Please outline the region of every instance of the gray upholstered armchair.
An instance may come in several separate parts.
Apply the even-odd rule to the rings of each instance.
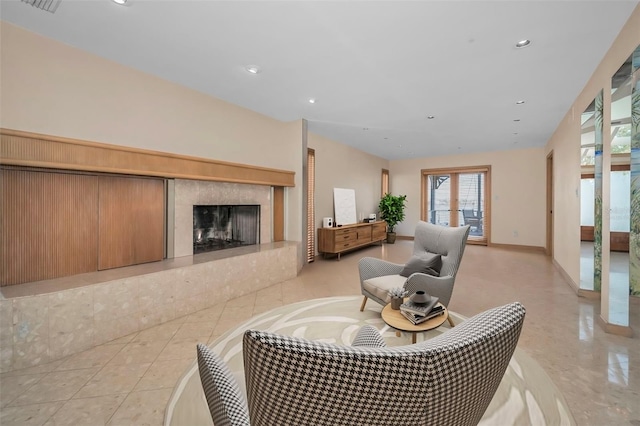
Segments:
[[[520,303],[513,303],[478,314],[439,336],[418,344],[386,348],[377,330],[370,326],[361,328],[354,342],[357,346],[340,346],[254,330],[245,331],[243,343],[244,365],[247,394],[246,399],[221,360],[204,345],[198,345],[199,373],[214,425],[272,426],[279,425],[319,426],[350,425],[477,425],[496,392],[516,347],[526,312]]]
[[[367,299],[370,298],[383,305],[389,304],[388,290],[395,287],[404,287],[411,294],[418,290],[423,290],[430,295],[437,296],[443,305],[448,306],[451,297],[456,276],[466,244],[470,226],[451,228],[420,221],[417,225],[415,231],[413,256],[405,265],[397,264],[371,257],[365,257],[359,261],[359,270],[361,286],[361,291],[364,296],[360,311],[364,310]]]

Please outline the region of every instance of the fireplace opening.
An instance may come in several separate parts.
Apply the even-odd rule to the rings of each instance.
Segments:
[[[243,246],[259,244],[260,226],[260,205],[193,205],[193,253],[195,254]]]

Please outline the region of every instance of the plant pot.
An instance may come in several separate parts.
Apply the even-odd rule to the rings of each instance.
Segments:
[[[401,305],[403,302],[403,298],[393,297],[391,299],[391,309],[398,310],[399,310]]]
[[[386,241],[387,243],[391,244],[395,243],[396,237],[396,233],[394,232],[388,232]]]

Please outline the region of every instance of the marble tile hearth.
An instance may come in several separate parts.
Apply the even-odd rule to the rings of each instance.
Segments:
[[[2,288],[0,299],[0,373],[37,365],[55,360],[227,301],[296,277],[298,242],[278,242],[237,248],[170,259],[164,261]]]

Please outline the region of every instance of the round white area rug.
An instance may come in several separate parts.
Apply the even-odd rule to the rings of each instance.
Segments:
[[[361,325],[370,324],[382,332],[388,346],[409,345],[412,337],[408,332],[396,337],[395,330],[386,325],[380,315],[382,307],[370,300],[364,312],[359,312],[362,296],[348,296],[317,299],[287,305],[256,316],[226,333],[209,346],[221,356],[234,374],[244,392],[242,340],[245,329],[255,329],[341,345],[349,345]],[[492,425],[575,425],[574,420],[562,395],[542,368],[534,360],[521,350],[517,348],[500,385],[480,424],[485,426]],[[196,358],[196,349],[194,345],[194,362],[177,383],[166,409],[165,426],[202,425],[213,425],[198,374]],[[440,328],[417,335],[418,342],[434,337],[450,329],[446,321]],[[449,313],[456,324],[462,322],[465,318],[454,313]]]

